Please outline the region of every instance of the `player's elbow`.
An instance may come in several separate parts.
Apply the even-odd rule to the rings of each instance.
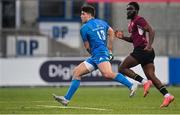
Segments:
[[[151,28],[150,29],[149,27],[148,32],[150,35],[151,36],[153,36],[154,38],[155,34],[155,30]]]

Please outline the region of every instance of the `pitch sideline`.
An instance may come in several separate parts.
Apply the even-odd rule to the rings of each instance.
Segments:
[[[59,106],[45,105],[35,105],[37,106],[47,108],[54,108],[67,109],[78,109],[87,110],[91,110],[104,111],[112,111],[112,109],[108,109],[98,108],[86,107],[82,107],[68,106]]]

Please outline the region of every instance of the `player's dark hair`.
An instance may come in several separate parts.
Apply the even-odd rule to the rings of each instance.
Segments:
[[[137,11],[139,11],[140,8],[138,3],[136,2],[131,2],[127,5],[131,5],[134,6]]]
[[[90,13],[94,18],[95,14],[95,8],[93,6],[89,5],[85,5],[81,7],[81,11],[83,11],[87,13]]]

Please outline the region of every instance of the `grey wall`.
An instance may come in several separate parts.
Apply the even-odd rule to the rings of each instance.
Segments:
[[[180,4],[176,3],[169,3],[171,4],[163,3],[142,3],[144,4],[140,4],[140,10],[139,14],[141,15],[149,22],[156,32],[155,39],[153,45],[156,51],[156,54],[159,55],[176,56],[180,56],[180,22],[179,24],[180,16]],[[21,2],[21,29],[27,29],[38,32],[38,24],[37,20],[38,16],[38,0],[20,0]],[[125,31],[125,35],[128,35],[127,30],[128,21],[126,18],[126,7],[127,3],[112,3],[111,6],[111,11],[107,12],[111,12],[110,23],[111,23],[113,28],[116,29],[124,30]],[[123,41],[121,40],[116,40],[114,43],[114,55],[119,56],[123,56],[127,55],[131,52],[133,48],[131,44]],[[63,48],[58,44],[54,42],[50,42],[48,46],[52,46],[51,51],[52,52],[62,51],[62,55],[66,55],[67,51],[69,56],[70,53],[74,54],[74,51],[68,50],[69,51],[62,50],[58,50]],[[104,8],[104,4],[100,3],[98,11],[99,13],[100,18],[102,18],[104,13],[105,13]],[[0,31],[0,54],[6,50],[3,50],[2,46],[5,42],[2,35],[1,34],[2,31]],[[78,49],[74,49],[77,51],[76,53],[77,55],[78,50],[81,57],[87,54],[82,45],[82,48]],[[66,13],[70,13],[70,9],[69,8]],[[71,15],[67,15],[68,18]],[[28,33],[31,34],[31,32]]]
[[[180,29],[180,22],[179,24],[180,17],[180,4],[176,3],[169,3],[171,4],[163,3],[156,4],[154,3],[142,3],[144,4],[140,4],[140,10],[139,15],[143,16],[151,25],[154,29],[156,32],[155,40],[153,45],[156,51],[157,56],[158,55],[167,55],[174,56],[179,55],[180,57],[180,39],[180,33],[179,35]],[[126,30],[125,34],[128,35],[127,30],[127,26],[128,22],[126,18],[126,9],[127,3],[115,3],[117,4],[112,4],[112,19],[113,25],[112,23],[113,28],[117,28],[121,30]],[[114,45],[115,51],[114,49],[115,54],[118,55],[127,55],[132,49],[132,45],[121,40],[117,40]],[[115,50],[117,49],[119,49],[120,50]]]

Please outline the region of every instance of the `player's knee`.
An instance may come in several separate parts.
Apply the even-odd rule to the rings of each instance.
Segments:
[[[78,70],[78,68],[74,68],[73,73],[73,79],[79,79],[80,81],[81,77],[80,74]]]
[[[122,72],[122,68],[120,67],[118,67],[118,72]]]
[[[147,74],[146,72],[146,76],[150,78],[155,78],[156,77],[154,73],[148,72]]]
[[[118,68],[118,72],[121,73],[125,74],[123,73],[125,73],[125,68],[124,68],[120,66]]]

